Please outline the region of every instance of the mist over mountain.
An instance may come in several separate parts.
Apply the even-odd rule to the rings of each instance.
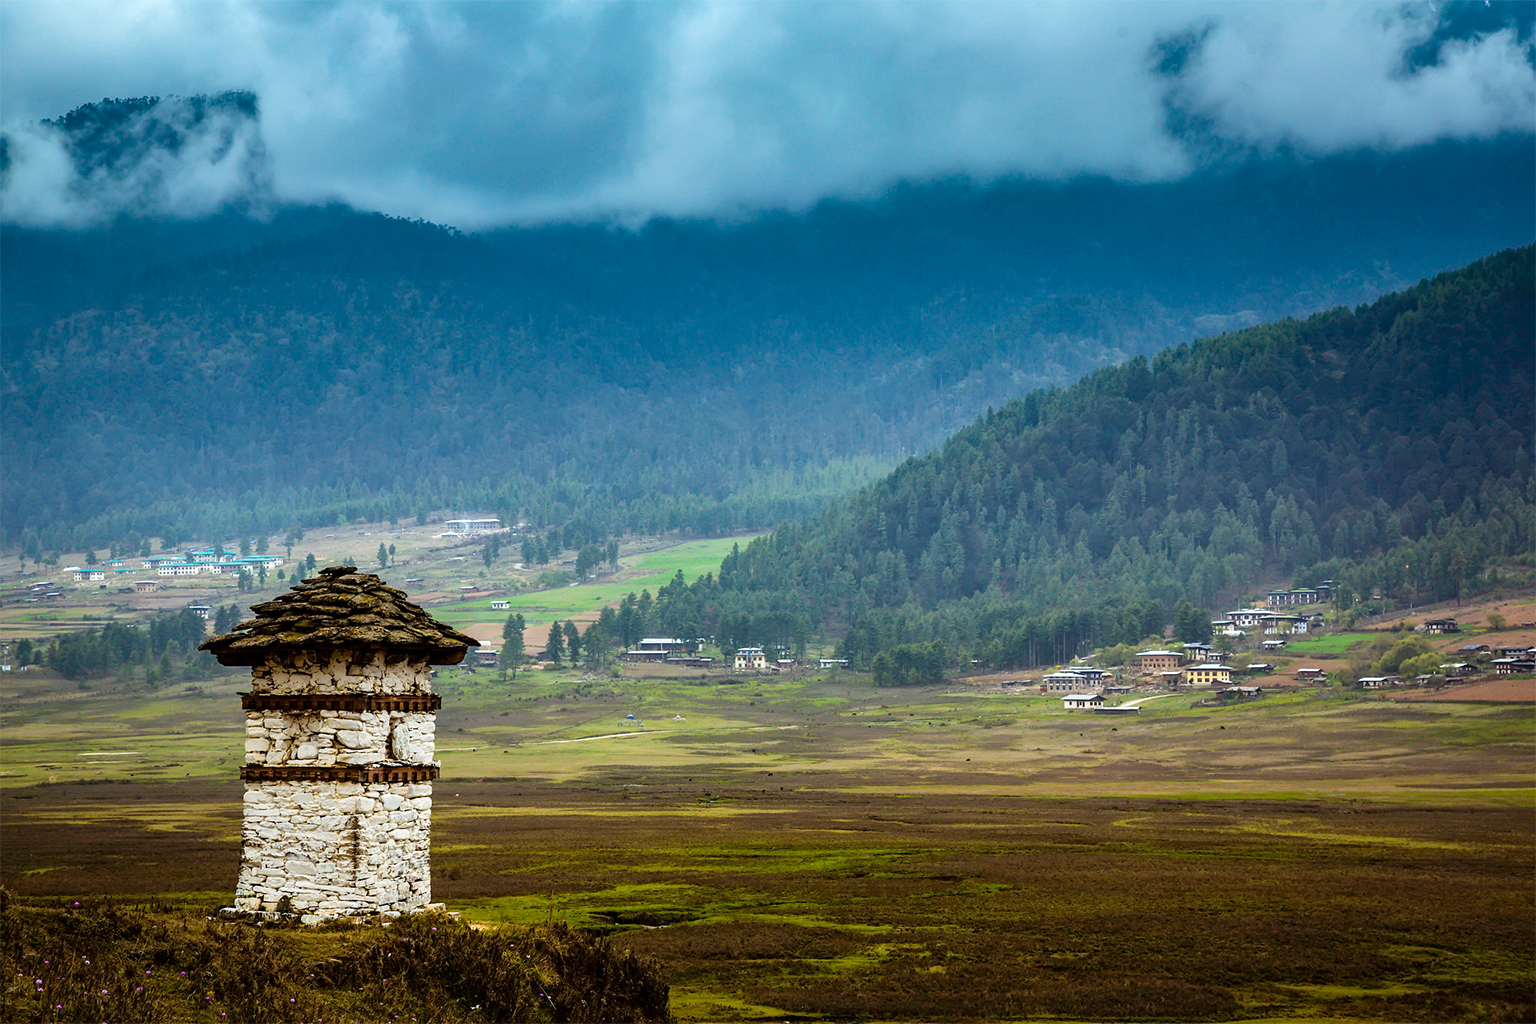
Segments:
[[[0,228],[2,420],[8,440],[0,523],[11,538],[28,528],[51,532],[54,549],[147,534],[215,539],[343,518],[405,516],[453,507],[553,523],[579,517],[600,534],[673,528],[706,533],[772,525],[813,510],[904,457],[929,450],[980,413],[1041,387],[1212,333],[1374,297],[1501,247],[1528,242],[1536,227],[1536,171],[1526,136],[1315,159],[1290,154],[1242,160],[1174,182],[1140,185],[1087,176],[1055,184],[1015,179],[986,187],[962,180],[905,185],[872,202],[833,201],[737,223],[657,219],[635,229],[609,224],[560,224],[473,234],[331,206],[285,206],[269,201],[255,97],[240,93],[188,100],[119,100],[81,108],[47,126],[69,169],[63,203],[94,212],[72,230],[34,228],[10,213]],[[192,179],[167,166],[211,167],[206,208],[166,206]]]
[[[0,135],[0,192],[6,222],[32,226],[78,228],[95,226],[122,216],[196,219],[228,210],[259,211],[271,204],[271,179],[256,97],[250,92],[234,91],[212,96],[115,98],[83,105],[59,117],[14,127]]]

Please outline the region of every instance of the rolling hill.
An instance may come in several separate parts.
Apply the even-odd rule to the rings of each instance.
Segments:
[[[1442,599],[1482,585],[1498,564],[1513,559],[1530,568],[1533,549],[1533,417],[1536,413],[1536,247],[1503,252],[1368,305],[1250,328],[1097,371],[1068,389],[1044,389],[986,414],[931,454],[907,461],[890,476],[803,523],[784,526],[724,560],[717,583],[727,592],[797,600],[816,620],[851,622],[843,649],[857,664],[894,645],[938,639],[1002,666],[1054,661],[1088,644],[1133,642],[1177,618],[1209,631],[1206,616],[1190,613],[1269,575],[1289,575],[1302,585],[1330,577],[1345,608],[1372,597]]]

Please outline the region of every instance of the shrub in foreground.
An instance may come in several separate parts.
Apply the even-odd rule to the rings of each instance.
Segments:
[[[441,1022],[558,1021],[671,1021],[668,988],[652,962],[562,926],[476,930],[444,915],[415,915],[387,927],[267,928],[212,920],[191,912],[99,900],[25,906],[0,889],[0,1019],[7,1021],[197,1021],[238,1022],[419,1020]]]

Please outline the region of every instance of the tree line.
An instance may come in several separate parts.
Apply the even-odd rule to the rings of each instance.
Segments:
[[[37,641],[22,639],[15,644],[14,655],[17,665],[42,664],[73,681],[133,675],[151,689],[177,678],[200,678],[217,670],[217,664],[208,653],[196,651],[204,637],[207,624],[199,614],[185,608],[178,612],[157,614],[143,624],[114,622]],[[235,605],[218,609],[215,619],[216,631],[227,632],[239,622],[240,611]]]

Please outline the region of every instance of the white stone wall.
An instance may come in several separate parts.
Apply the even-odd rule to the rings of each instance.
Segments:
[[[384,651],[322,650],[311,652],[283,652],[252,668],[252,692],[279,694],[317,693],[357,693],[402,694],[427,693],[431,691],[431,670],[425,658],[408,659],[399,655],[386,655]]]
[[[307,924],[345,916],[371,917],[420,910],[430,902],[431,783],[368,783],[333,781],[247,781],[242,830],[242,862],[234,908],[250,913],[291,913]],[[428,765],[435,763],[435,714],[430,712],[266,711],[246,711],[246,764],[267,766]],[[373,651],[288,652],[252,669],[252,692],[258,694],[430,694],[430,668],[423,656],[415,659]]]
[[[431,784],[326,782],[247,782],[242,831],[242,863],[234,907],[242,912],[293,913],[308,925],[343,916],[367,917],[417,911],[431,902],[430,857]]]
[[[435,750],[435,715],[430,712],[364,712],[336,711],[284,712],[270,710],[246,712],[246,764],[305,766],[364,765],[387,761],[408,764],[432,764]]]

